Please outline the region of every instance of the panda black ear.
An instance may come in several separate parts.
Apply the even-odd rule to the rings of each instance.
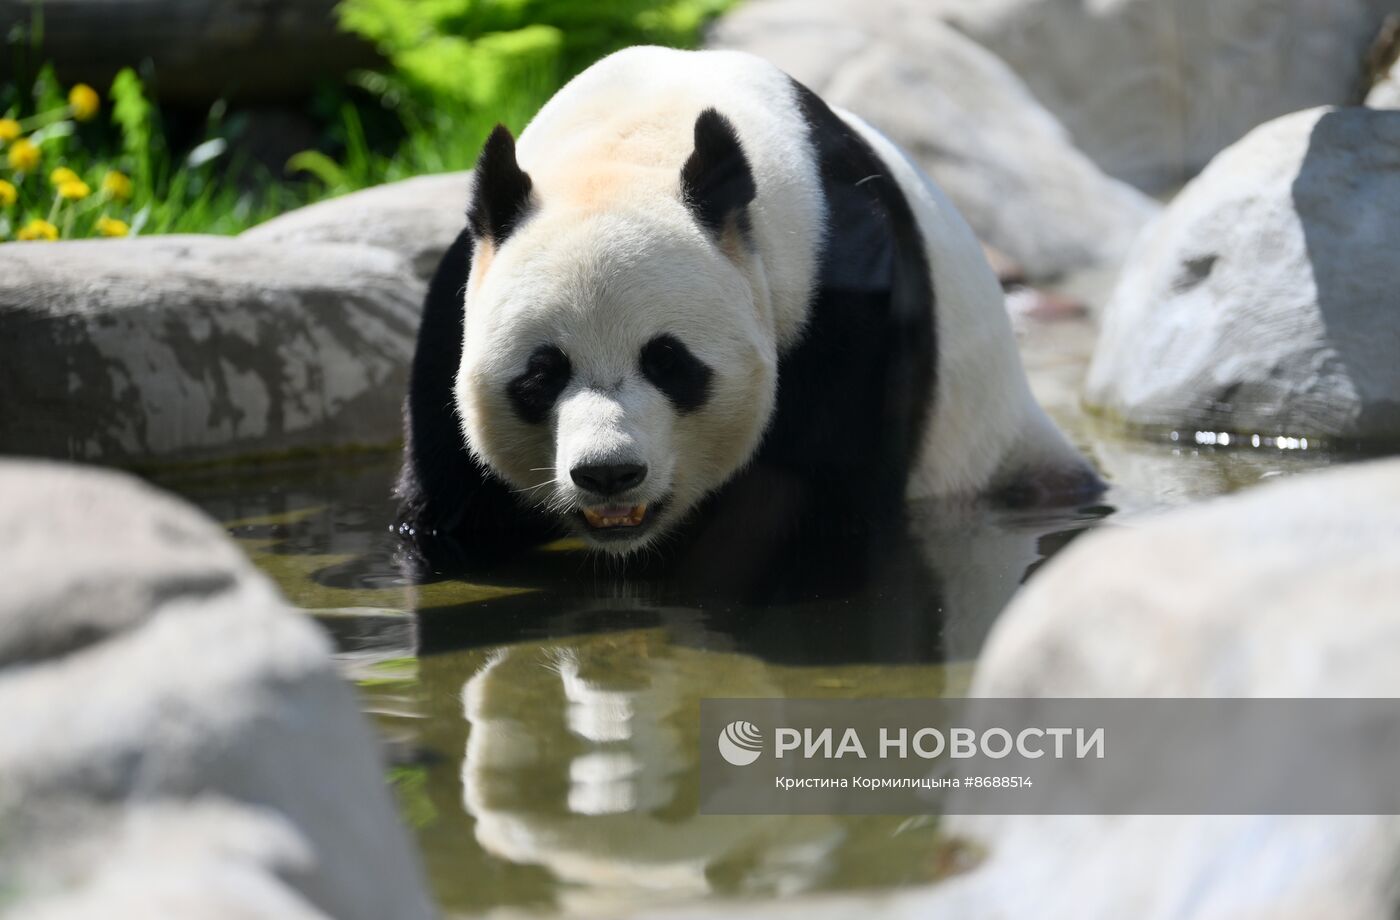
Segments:
[[[717,237],[722,234],[729,220],[738,218],[742,221],[744,210],[755,197],[756,189],[751,168],[733,124],[715,109],[709,108],[700,113],[694,125],[694,149],[681,171],[681,193],[684,201],[699,223]]]
[[[486,239],[498,246],[503,243],[518,224],[529,206],[532,182],[528,174],[521,170],[516,159],[514,138],[505,126],[498,124],[486,141],[475,166],[473,191],[467,214],[472,233],[479,239]]]

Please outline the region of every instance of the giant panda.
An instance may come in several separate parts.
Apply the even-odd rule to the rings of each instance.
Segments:
[[[503,126],[490,135],[475,166],[465,228],[442,260],[428,291],[410,377],[398,529],[416,544],[449,540],[464,557],[497,557],[570,534],[611,555],[683,551],[685,533],[716,513],[727,517],[724,542],[740,542],[753,528],[817,528],[830,535],[871,523],[909,499],[1033,503],[1082,501],[1101,489],[1100,480],[1034,401],[1020,363],[998,283],[970,229],[947,199],[893,143],[855,115],[832,107],[771,64],[745,53],[637,47],[607,56],[562,87],[515,140]]]

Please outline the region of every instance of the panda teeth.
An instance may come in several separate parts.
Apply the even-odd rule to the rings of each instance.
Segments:
[[[645,518],[647,505],[643,503],[635,506],[606,506],[599,508],[582,508],[583,514],[589,526],[596,528],[629,527],[639,526]]]

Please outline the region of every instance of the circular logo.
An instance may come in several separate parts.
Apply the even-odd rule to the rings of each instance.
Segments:
[[[735,766],[744,766],[752,763],[762,754],[763,744],[761,732],[753,723],[746,721],[735,721],[728,724],[718,737],[718,747],[721,754],[728,763]]]

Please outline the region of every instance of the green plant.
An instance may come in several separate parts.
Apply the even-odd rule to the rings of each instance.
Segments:
[[[146,79],[128,67],[116,76],[105,97],[83,84],[65,89],[42,61],[42,20],[38,3],[31,26],[8,37],[0,81],[0,241],[182,232],[235,233],[295,206],[388,181],[470,167],[490,129],[499,121],[518,131],[561,84],[604,54],[635,43],[694,46],[704,23],[733,0],[345,0],[337,8],[342,26],[374,43],[390,65],[382,71],[354,73],[350,86],[319,96],[318,110],[327,135],[318,148],[292,157],[283,176],[239,159],[236,121],[221,102],[212,106],[193,148],[172,148],[160,108],[151,100]]]
[[[302,183],[289,185],[240,162],[231,152],[232,131],[222,104],[213,105],[192,148],[172,149],[160,108],[150,101],[145,80],[130,68],[118,72],[105,96],[84,83],[65,88],[43,59],[43,5],[35,2],[29,25],[13,29],[0,40],[0,242],[13,239],[51,239],[180,232],[234,233],[309,199],[317,190]]]
[[[148,100],[142,81],[132,69],[121,70],[111,84],[108,107],[94,88],[78,83],[65,93],[49,67],[42,67],[24,93],[16,82],[0,87],[0,239],[42,240],[175,232],[235,233],[305,199],[309,192],[264,181],[255,189],[237,181],[238,170],[229,161],[220,105],[211,110],[203,142],[177,155],[167,147],[159,109]]]
[[[130,224],[109,212],[125,210],[132,183],[125,175],[112,169],[101,175],[67,154],[81,143],[80,129],[99,115],[102,103],[96,91],[84,84],[74,85],[65,97],[50,70],[43,69],[32,84],[33,112],[24,112],[14,99],[0,99],[0,211],[0,239],[54,240],[63,235],[102,233],[125,236]]]
[[[342,26],[373,43],[391,65],[387,71],[355,74],[353,83],[393,113],[402,128],[402,141],[388,153],[375,153],[366,136],[358,108],[346,104],[340,111],[343,158],[335,162],[323,154],[301,154],[288,166],[315,176],[333,194],[381,181],[470,167],[486,135],[499,122],[517,131],[565,81],[607,53],[636,43],[694,47],[706,22],[731,4],[732,0],[611,0],[605,4],[572,0],[342,0],[337,10]]]

